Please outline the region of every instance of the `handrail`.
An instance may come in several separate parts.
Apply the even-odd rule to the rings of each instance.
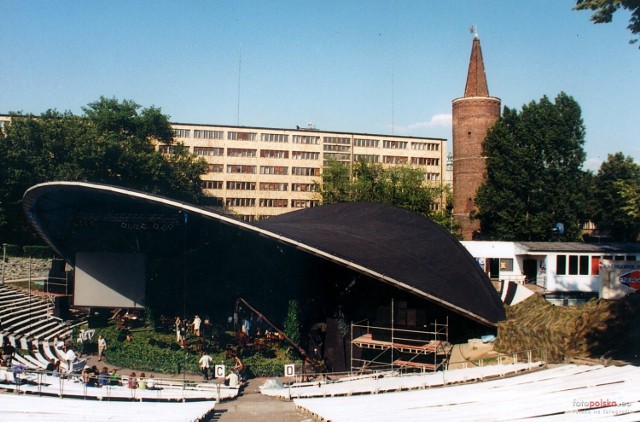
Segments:
[[[66,397],[95,398],[111,400],[161,401],[178,400],[186,401],[201,400],[226,400],[237,396],[240,388],[225,386],[222,378],[206,383],[200,381],[158,377],[138,379],[138,383],[145,382],[145,388],[128,388],[129,377],[125,375],[119,377],[117,381],[109,379],[107,384],[100,386],[99,379],[95,375],[91,377],[96,386],[83,382],[83,375],[79,373],[66,374],[62,373],[58,376],[43,370],[34,370],[0,367],[0,380],[5,381],[3,388],[12,388],[18,391],[36,393],[40,395],[57,396],[61,398]],[[149,385],[149,380],[153,380],[153,386]]]
[[[453,362],[449,362],[443,367],[441,372],[452,370],[448,367],[455,365],[461,365],[465,368],[464,364],[476,366],[480,367],[485,366],[524,363],[532,364],[538,362],[546,363],[547,350],[543,348],[538,349],[528,349],[511,353],[501,353],[494,356],[470,360],[465,360]],[[295,377],[297,378],[320,379],[326,382],[340,382],[340,377],[353,377],[368,376],[359,371],[352,371],[321,373],[306,373]],[[396,375],[414,375],[415,372],[396,367],[391,368],[389,364],[371,365],[366,373],[370,376],[377,376],[381,374],[391,372]],[[367,361],[354,358],[354,360]],[[373,370],[374,367],[381,370]],[[427,372],[433,373],[431,370]]]

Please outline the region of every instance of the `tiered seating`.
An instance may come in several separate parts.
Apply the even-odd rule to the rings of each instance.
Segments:
[[[7,339],[18,351],[13,361],[30,369],[43,369],[51,358],[60,360],[61,356],[53,351],[50,342],[53,338],[67,336],[71,334],[74,326],[85,322],[81,320],[73,324],[53,316],[54,305],[52,301],[40,295],[29,295],[28,293],[6,285],[0,285],[0,318],[2,325],[0,332],[0,345]]]

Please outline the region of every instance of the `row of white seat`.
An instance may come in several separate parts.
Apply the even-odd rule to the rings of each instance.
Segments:
[[[29,351],[29,353],[16,353],[14,358],[16,362],[30,369],[44,369],[48,363],[50,359],[62,360],[64,354],[53,346],[52,340],[56,338],[70,335],[74,326],[53,315],[54,304],[47,298],[36,295],[30,295],[26,292],[6,285],[0,285],[0,320],[2,324],[0,334],[0,344],[4,344],[6,338],[16,349]],[[63,368],[66,371],[66,364],[62,364]]]
[[[453,385],[446,388],[434,388],[376,395],[356,395],[349,397],[300,399],[293,400],[298,407],[322,420],[343,421],[412,420],[441,419],[458,420],[520,420],[554,416],[559,420],[604,420],[616,416],[616,420],[638,420],[640,409],[638,394],[640,390],[640,369],[634,366],[616,367],[563,365],[517,376],[497,379],[485,382]]]

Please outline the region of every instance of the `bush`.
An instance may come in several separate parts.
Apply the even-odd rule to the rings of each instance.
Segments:
[[[301,313],[298,302],[297,300],[290,300],[289,305],[288,312],[284,324],[284,329],[285,333],[291,340],[295,344],[300,344],[301,321]],[[290,348],[289,353],[289,357],[295,357],[297,352]]]
[[[301,363],[298,361],[294,361],[290,359],[282,358],[268,359],[258,356],[251,356],[243,361],[247,369],[245,375],[247,378],[256,377],[278,377],[284,375],[284,365],[292,363]]]

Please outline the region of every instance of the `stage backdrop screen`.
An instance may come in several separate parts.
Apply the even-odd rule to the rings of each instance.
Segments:
[[[144,308],[145,288],[145,254],[107,253],[78,252],[76,256],[74,302],[74,306],[128,308]]]

